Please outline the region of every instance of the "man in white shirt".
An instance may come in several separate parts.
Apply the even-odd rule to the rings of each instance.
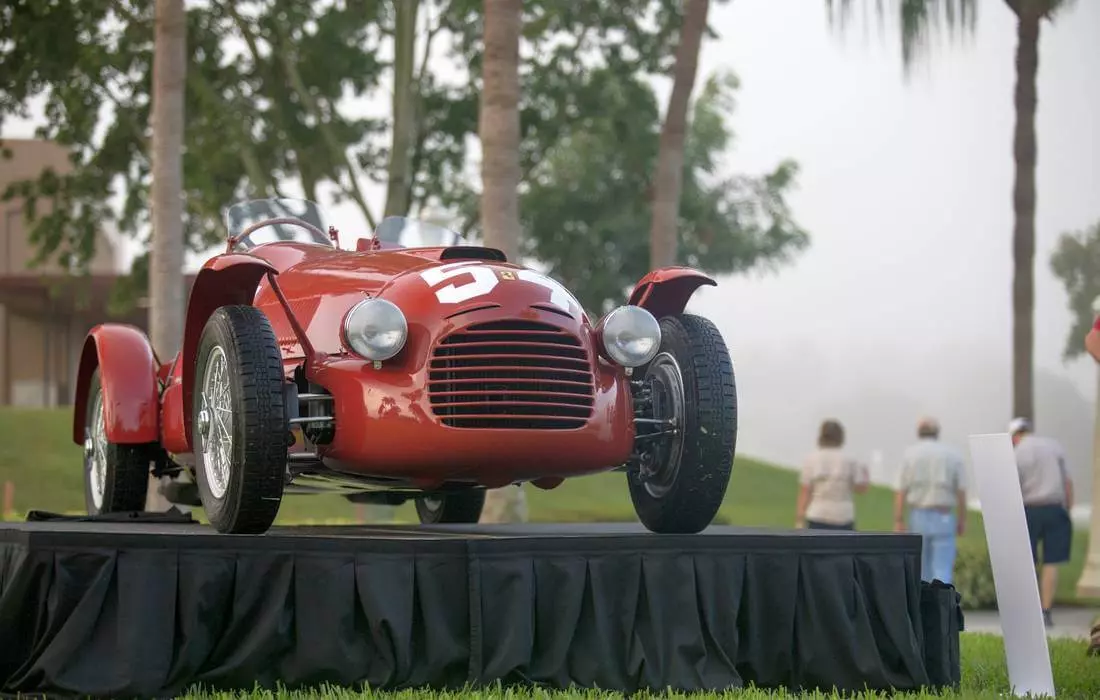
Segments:
[[[939,441],[940,427],[936,419],[927,417],[918,421],[918,442],[909,447],[903,455],[898,487],[895,496],[895,531],[906,531],[905,508],[909,507],[908,530],[922,535],[922,579],[926,581],[938,580],[951,584],[957,549],[957,537],[964,534],[967,514],[965,476],[965,461],[960,451]]]
[[[1014,418],[1008,428],[1013,440],[1025,512],[1034,562],[1039,563],[1039,546],[1042,545],[1042,561],[1040,589],[1044,620],[1047,626],[1052,626],[1051,610],[1057,586],[1058,567],[1070,560],[1073,529],[1070,513],[1073,502],[1073,485],[1063,448],[1054,439],[1033,435],[1030,422],[1025,418]]]

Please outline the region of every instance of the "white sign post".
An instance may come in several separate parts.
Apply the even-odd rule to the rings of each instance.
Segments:
[[[1003,635],[1010,684],[1015,695],[1056,696],[1037,580],[1033,563],[1014,450],[1010,437],[1005,433],[969,436],[970,448],[980,501]]]

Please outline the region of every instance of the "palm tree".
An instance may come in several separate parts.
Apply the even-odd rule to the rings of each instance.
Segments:
[[[673,85],[661,131],[653,194],[650,239],[650,269],[676,264],[677,256],[677,227],[684,166],[684,147],[690,99],[696,79],[699,54],[703,36],[707,27],[709,0],[685,0],[684,14],[673,72]]]
[[[152,220],[152,240],[149,283],[149,320],[151,340],[155,351],[161,359],[172,357],[182,346],[184,303],[183,265],[184,259],[183,218],[182,148],[184,127],[184,90],[186,74],[186,17],[183,0],[157,0],[155,7],[155,34],[152,97],[152,189],[151,198]],[[157,482],[150,480],[151,487],[146,506],[151,510],[167,510],[167,503],[152,487]]]
[[[522,0],[484,0],[484,45],[482,75],[483,79],[479,115],[479,134],[482,152],[481,164],[482,190],[480,211],[481,227],[485,245],[501,249],[513,262],[517,259],[519,248],[519,231],[520,225],[518,188],[521,175],[519,155],[520,137],[519,100],[519,45],[522,22]]]
[[[1033,384],[1035,231],[1037,139],[1035,128],[1037,103],[1038,48],[1042,21],[1053,17],[1057,11],[1071,4],[1075,0],[1004,0],[1017,18],[1016,81],[1014,101],[1015,119],[1013,146],[1015,177],[1013,192],[1014,223],[1013,234],[1013,415],[1034,418]],[[929,30],[944,26],[951,30],[962,27],[972,32],[976,18],[976,0],[899,0],[898,20],[902,38],[903,61],[907,69],[928,40]],[[852,0],[839,0],[841,25],[850,12]],[[833,0],[826,0],[832,18]],[[940,10],[946,21],[942,26],[938,20]],[[876,3],[881,12],[883,4]]]
[[[511,261],[519,263],[519,187],[521,175],[519,155],[520,137],[519,94],[519,48],[522,24],[522,0],[484,0],[484,44],[479,119],[479,134],[482,152],[481,164],[482,190],[480,206],[480,219],[484,245],[501,249]],[[525,493],[519,488],[504,487],[487,493],[486,508],[488,519],[509,521],[526,520]],[[506,514],[502,518],[492,514]]]

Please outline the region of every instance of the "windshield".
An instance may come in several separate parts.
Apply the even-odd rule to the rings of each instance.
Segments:
[[[396,244],[406,247],[432,247],[462,245],[467,243],[460,234],[446,227],[428,221],[392,216],[382,220],[375,229],[374,236],[382,242]]]
[[[317,204],[308,200],[288,198],[271,198],[245,201],[230,206],[225,213],[225,223],[230,237],[237,237],[250,226],[265,220],[275,218],[294,218],[302,220],[325,232],[328,227],[326,218]],[[298,225],[290,224],[273,224],[256,229],[244,239],[238,242],[237,248],[248,250],[262,244],[285,241],[317,244],[332,248],[334,244],[331,239]]]

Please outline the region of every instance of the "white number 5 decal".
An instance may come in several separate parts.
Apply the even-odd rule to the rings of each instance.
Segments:
[[[422,278],[430,287],[436,287],[446,280],[464,273],[472,274],[472,281],[460,285],[450,284],[435,291],[438,301],[445,304],[457,304],[487,294],[494,289],[499,282],[497,276],[492,269],[467,261],[442,265],[426,270],[420,274]]]
[[[492,269],[474,261],[462,261],[428,269],[419,274],[430,287],[436,288],[435,293],[439,302],[445,304],[458,304],[488,294],[500,283],[497,273]],[[556,281],[531,270],[523,269],[513,271],[517,279],[542,286],[550,292],[549,302],[572,314],[580,311],[580,305],[572,294]],[[470,281],[460,284],[453,283],[440,287],[443,282],[466,273],[473,277]]]

